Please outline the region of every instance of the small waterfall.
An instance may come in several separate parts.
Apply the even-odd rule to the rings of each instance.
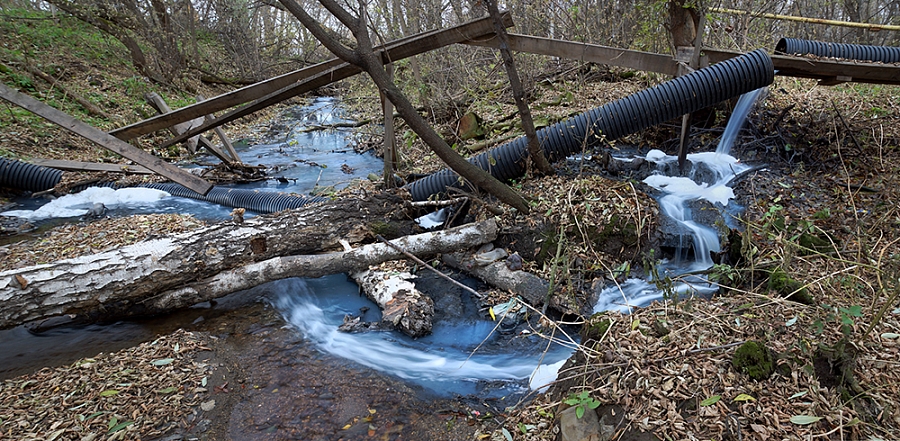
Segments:
[[[720,251],[719,235],[715,229],[697,222],[691,209],[692,201],[704,200],[723,210],[735,196],[733,189],[727,185],[735,176],[749,168],[730,155],[730,151],[754,104],[766,92],[764,87],[741,96],[727,125],[716,151],[693,154],[686,156],[693,166],[687,176],[666,176],[662,171],[678,169],[672,166],[677,161],[677,157],[668,155],[659,150],[652,150],[646,154],[646,160],[657,164],[659,172],[646,178],[643,182],[661,192],[658,202],[663,213],[675,221],[681,231],[690,233],[694,257],[693,261],[688,261],[682,250],[677,250],[675,262],[663,261],[659,269],[660,274],[676,276],[690,272],[705,270],[713,265],[711,254]],[[627,280],[619,285],[606,288],[599,293],[599,299],[594,312],[609,310],[630,311],[631,307],[645,306],[653,301],[662,299],[664,294],[650,281],[635,278]],[[698,293],[709,296],[718,288],[700,276],[683,277],[672,289],[678,296]]]
[[[729,154],[736,138],[746,121],[748,116],[754,105],[759,99],[766,92],[767,88],[763,87],[744,94],[739,99],[731,116],[717,148],[716,153]]]

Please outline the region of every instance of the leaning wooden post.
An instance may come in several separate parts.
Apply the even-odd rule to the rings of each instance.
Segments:
[[[382,91],[380,94],[383,105],[384,125],[384,145],[383,149],[384,169],[384,188],[390,188],[396,187],[393,175],[394,175],[396,156],[396,152],[393,111],[393,105]],[[385,64],[385,69],[390,79],[393,81],[393,63]]]
[[[233,163],[241,164],[242,162],[232,143],[224,131],[221,126],[215,126],[214,131],[221,141],[225,150],[232,159]],[[216,118],[212,113],[205,116],[205,122],[214,122]],[[207,100],[203,95],[197,95],[196,99],[198,103]]]
[[[703,28],[705,25],[705,15],[700,15],[699,19],[695,24],[696,28],[696,32],[692,50],[689,59],[684,59],[678,55],[685,53],[680,48],[676,48],[677,57],[681,63],[679,63],[678,76],[681,76],[699,68],[700,64],[700,57],[702,50],[702,40]],[[692,117],[691,113],[687,113],[682,118],[682,122],[678,154],[679,169],[683,169],[686,160],[687,152],[687,140]],[[687,60],[689,68],[685,68],[683,62]]]

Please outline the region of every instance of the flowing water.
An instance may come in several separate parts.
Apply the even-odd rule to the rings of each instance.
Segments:
[[[261,144],[235,147],[245,164],[265,166],[270,179],[252,183],[232,186],[238,188],[308,195],[318,187],[344,188],[354,179],[366,179],[370,173],[381,174],[384,163],[371,152],[356,153],[350,143],[351,129],[323,128],[337,123],[347,122],[337,99],[330,97],[319,97],[308,105],[294,110],[292,118],[275,139]],[[0,215],[22,217],[32,221],[42,221],[53,218],[76,218],[86,215],[95,203],[103,203],[109,210],[105,215],[112,216],[155,213],[175,213],[190,214],[202,220],[228,219],[232,208],[186,198],[173,197],[164,192],[143,188],[113,189],[90,188],[77,194],[68,195],[52,201],[30,198],[19,198],[13,201],[19,205],[16,210],[4,212]],[[200,156],[198,162],[214,162],[212,158]],[[245,217],[252,217],[255,213],[247,212]]]
[[[681,230],[690,233],[682,236],[682,241],[691,240],[679,247],[673,259],[662,259],[657,266],[658,277],[630,278],[622,283],[602,289],[594,311],[616,310],[626,312],[635,307],[641,307],[669,296],[683,297],[696,295],[706,297],[717,291],[718,287],[702,276],[689,274],[710,268],[713,264],[711,253],[720,252],[719,234],[714,227],[697,222],[691,207],[696,205],[695,201],[705,201],[720,210],[725,210],[735,195],[729,183],[735,176],[750,168],[729,154],[731,149],[753,106],[767,89],[761,88],[741,96],[730,118],[716,151],[691,154],[686,157],[693,166],[687,176],[668,176],[665,171],[676,170],[677,157],[668,155],[658,150],[652,150],[644,157],[648,162],[655,163],[658,171],[644,179],[644,183],[659,191],[658,202],[663,213],[672,219]],[[659,284],[666,276],[675,283],[661,289]],[[688,257],[687,249],[692,251],[692,259]]]
[[[476,307],[473,299],[458,296],[460,314],[448,315],[435,321],[433,335],[415,340],[395,332],[343,333],[336,331],[346,315],[359,315],[363,309],[366,322],[380,319],[378,308],[359,294],[357,286],[341,275],[312,280],[290,279],[270,283],[241,294],[241,298],[264,298],[283,316],[285,321],[304,338],[304,342],[327,354],[350,360],[360,366],[391,374],[439,394],[503,396],[541,388],[555,378],[557,370],[572,351],[571,345],[549,343],[533,334],[503,335],[494,330],[495,323]],[[285,142],[243,148],[240,153],[246,162],[264,164],[286,179],[252,184],[263,191],[293,191],[305,194],[316,185],[344,185],[350,180],[381,171],[381,162],[369,154],[353,154],[343,131],[304,131],[310,125],[341,121],[333,99],[320,99],[301,111],[300,121],[288,133]],[[692,154],[687,157],[695,167],[687,176],[652,175],[643,181],[660,192],[659,203],[664,213],[673,218],[688,235],[694,259],[682,253],[659,264],[660,275],[674,277],[712,266],[710,252],[720,251],[717,231],[694,220],[690,202],[700,199],[723,209],[735,195],[727,182],[747,167],[728,154],[731,145],[757,95],[742,100],[743,116],[736,109],[717,152]],[[223,218],[231,211],[211,204],[148,193],[137,199],[103,192],[114,210],[175,210],[197,214],[202,218]],[[635,306],[643,306],[664,297],[654,280],[634,277],[601,292],[594,311],[615,310],[628,311]],[[21,329],[0,332],[0,352],[13,355],[3,363],[21,364],[28,356],[28,346],[40,347],[39,337]],[[95,336],[86,340],[95,346],[115,340],[116,330],[134,330],[137,340],[152,332],[146,323],[127,322],[79,331]],[[681,277],[671,289],[680,296],[712,293],[717,288],[700,276]],[[671,169],[676,158],[654,149],[645,156],[661,170]],[[58,203],[60,210],[86,210],[96,199],[84,198],[72,203]],[[55,337],[58,345],[86,341],[63,333]],[[8,349],[15,343],[18,353]],[[441,292],[435,298],[450,297]],[[197,320],[197,313],[186,319]]]

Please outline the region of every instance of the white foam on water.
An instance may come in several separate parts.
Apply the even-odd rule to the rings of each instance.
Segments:
[[[549,364],[543,364],[537,367],[530,378],[529,385],[530,389],[543,393],[549,389],[550,384],[557,380],[559,371],[568,359],[562,359],[555,363]]]
[[[96,203],[102,203],[108,208],[145,206],[154,204],[161,199],[170,196],[168,192],[146,188],[132,188],[116,189],[101,187],[91,187],[83,191],[75,194],[62,196],[42,206],[36,210],[14,210],[0,213],[0,215],[20,217],[33,221],[55,218],[62,218],[82,216],[88,213],[89,209]]]

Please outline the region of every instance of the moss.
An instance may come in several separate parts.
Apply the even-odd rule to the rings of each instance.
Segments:
[[[732,360],[732,365],[737,371],[748,374],[753,380],[763,380],[769,378],[775,370],[775,366],[774,359],[771,352],[764,344],[754,341],[748,341],[742,345],[736,350]]]
[[[832,247],[832,243],[827,236],[824,237],[815,235],[808,233],[802,233],[798,239],[798,244],[803,247],[800,251],[800,255],[807,255],[818,252],[820,253],[827,252],[833,249]]]
[[[387,238],[393,238],[398,236],[399,230],[397,226],[388,222],[382,221],[373,221],[368,224],[369,229],[373,235],[380,235]]]
[[[789,277],[785,271],[780,268],[776,268],[769,274],[768,289],[774,291],[780,296],[799,303],[807,305],[813,305],[815,301],[806,288],[799,282]]]
[[[604,316],[606,313],[596,313],[589,319],[582,329],[581,333],[582,335],[582,341],[586,342],[589,341],[600,341],[610,328],[612,322],[609,318]]]

